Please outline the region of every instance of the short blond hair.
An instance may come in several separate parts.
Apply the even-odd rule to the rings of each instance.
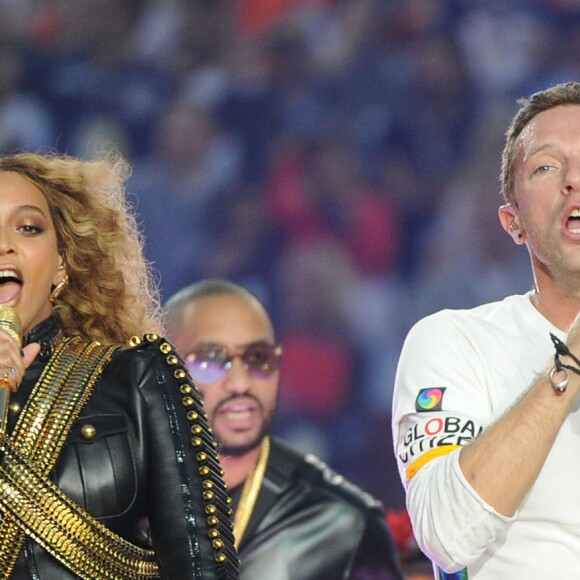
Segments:
[[[515,202],[515,163],[517,156],[518,139],[524,129],[534,117],[540,113],[561,105],[580,105],[580,82],[565,82],[535,93],[529,98],[518,99],[519,108],[507,130],[504,148],[502,154],[500,181],[502,194],[506,202]]]

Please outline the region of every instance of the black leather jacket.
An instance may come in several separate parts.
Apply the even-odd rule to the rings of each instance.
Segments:
[[[220,521],[216,528],[225,544],[219,551],[228,555],[226,564],[216,564],[216,552],[208,535],[209,526],[204,511],[206,504],[196,453],[203,450],[216,457],[207,423],[202,417],[204,443],[194,451],[187,410],[200,409],[199,397],[186,410],[179,382],[173,374],[178,367],[169,365],[166,358],[176,351],[162,352],[160,346],[165,340],[144,340],[140,346],[119,350],[105,369],[78,420],[74,424],[51,477],[59,488],[108,528],[136,545],[155,548],[162,578],[174,580],[197,578],[237,578],[237,558],[231,546],[231,524],[228,516],[218,512]],[[64,580],[77,577],[29,538],[18,558],[12,579]],[[51,317],[25,337],[25,342],[42,342],[45,353],[38,356],[26,373],[25,380],[10,402],[24,405],[50,354],[50,342],[58,330],[57,322]],[[227,497],[220,477],[216,474],[220,464],[211,460],[212,474],[203,478],[213,480],[214,502],[224,512]],[[87,439],[85,425],[92,425],[97,432],[93,438]],[[8,431],[13,429],[17,417],[9,416]]]
[[[380,502],[343,478],[324,463],[312,455],[304,456],[272,438],[270,454],[263,483],[249,523],[239,548],[239,556],[241,561],[240,578],[247,580],[267,579],[272,580],[398,580],[403,578],[394,544]]]

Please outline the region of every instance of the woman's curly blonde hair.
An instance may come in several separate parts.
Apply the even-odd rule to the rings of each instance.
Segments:
[[[56,231],[59,251],[64,261],[69,283],[54,301],[54,314],[58,318],[66,336],[78,335],[88,340],[97,340],[105,344],[124,343],[132,336],[147,333],[162,333],[161,310],[158,292],[150,268],[143,255],[143,245],[132,208],[125,197],[125,185],[130,173],[130,167],[123,157],[115,151],[105,154],[92,161],[84,161],[68,155],[56,153],[41,154],[25,152],[0,157],[0,170],[16,172],[37,186],[46,197]]]

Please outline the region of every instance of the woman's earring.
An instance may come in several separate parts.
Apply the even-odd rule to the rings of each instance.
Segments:
[[[60,295],[68,283],[69,279],[68,274],[64,276],[64,277],[55,287],[51,293],[49,299],[49,300],[52,304]]]

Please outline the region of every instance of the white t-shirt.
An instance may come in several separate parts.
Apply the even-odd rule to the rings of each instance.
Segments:
[[[554,578],[580,578],[580,415],[578,402],[564,423],[536,482],[513,518],[504,517],[483,501],[464,478],[458,463],[460,448],[504,414],[553,360],[555,352],[550,333],[565,341],[565,335],[545,319],[531,304],[529,295],[518,295],[470,310],[455,311],[445,310],[420,320],[411,330],[404,344],[397,371],[393,404],[393,438],[401,478],[407,490],[407,505],[419,545],[439,567],[449,572],[466,569],[467,578],[481,580],[544,580]]]

